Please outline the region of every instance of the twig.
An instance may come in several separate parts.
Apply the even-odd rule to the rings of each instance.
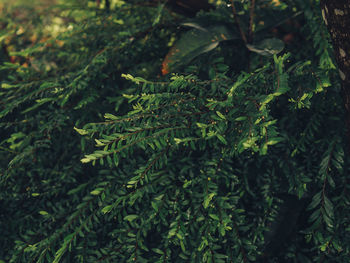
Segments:
[[[248,42],[246,36],[243,30],[242,29],[238,15],[237,11],[234,4],[234,0],[231,0],[231,4],[234,17],[235,20],[239,31],[243,40],[245,43],[246,45]]]

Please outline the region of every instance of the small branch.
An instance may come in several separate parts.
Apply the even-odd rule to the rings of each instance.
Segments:
[[[245,43],[246,45],[248,42],[246,36],[243,30],[242,29],[240,21],[238,15],[237,11],[234,4],[234,0],[231,0],[231,4],[234,17],[236,23],[239,31],[243,40]]]
[[[151,163],[150,163],[142,174],[141,177],[142,180],[146,174],[154,165],[161,157],[161,156],[169,150],[170,146],[169,144],[165,149],[158,154],[154,160],[153,159]]]

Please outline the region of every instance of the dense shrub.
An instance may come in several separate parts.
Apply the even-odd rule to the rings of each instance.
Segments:
[[[1,72],[0,141],[1,188],[0,197],[0,258],[6,262],[347,262],[350,248],[348,220],[349,209],[347,157],[344,153],[344,115],[339,81],[331,55],[327,31],[323,26],[317,1],[258,1],[253,9],[250,1],[214,1],[212,10],[201,11],[194,17],[189,17],[161,1],[110,1],[100,3],[81,1],[62,1],[49,9],[29,9],[21,21],[17,12],[24,14],[24,9],[9,9],[1,22],[4,33],[0,39],[3,48]]]

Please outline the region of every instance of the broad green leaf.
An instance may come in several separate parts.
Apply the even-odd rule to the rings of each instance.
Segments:
[[[87,135],[88,133],[89,132],[83,129],[81,129],[74,127],[75,132],[76,131],[81,135]]]
[[[217,114],[221,119],[226,120],[226,118],[221,112],[217,111],[216,112]]]
[[[104,213],[105,214],[110,212],[113,208],[113,206],[111,205],[109,205],[105,207],[101,210],[103,214]]]
[[[220,220],[218,216],[215,214],[209,214],[210,217],[215,220],[219,221]]]
[[[90,192],[91,195],[99,195],[103,189],[102,188],[98,188]]]
[[[50,214],[47,212],[42,210],[38,212],[40,213],[38,214],[45,215],[43,216]]]
[[[227,142],[225,138],[220,134],[216,134],[217,138],[224,144],[227,145]]]
[[[210,203],[210,202],[216,194],[214,193],[210,193],[210,194],[206,196],[203,202],[203,206],[204,208],[208,208],[208,207]]]
[[[92,159],[88,158],[84,158],[80,160],[82,163],[87,163],[92,161]]]
[[[315,208],[320,204],[322,196],[320,195],[322,195],[322,191],[318,192],[317,195],[316,193],[312,199],[312,201],[308,207],[308,208],[306,209],[311,210]]]
[[[105,113],[104,118],[112,120],[117,120],[118,118],[118,117],[114,115],[109,113]]]
[[[155,253],[163,255],[165,253],[163,251],[157,248],[154,248],[152,249]]]
[[[253,44],[248,44],[246,45],[249,50],[263,56],[272,56],[281,52],[284,48],[284,43],[282,40],[274,38],[271,38],[263,40],[262,41],[256,44],[252,45]]]
[[[243,116],[241,117],[239,117],[234,120],[236,121],[242,121],[247,120],[247,117]]]
[[[124,220],[131,222],[140,216],[133,214],[130,215],[128,215],[124,217]]]
[[[184,33],[171,49],[165,58],[162,65],[162,71],[163,75],[167,74],[173,71],[180,66],[185,65],[192,61],[193,59],[202,54],[210,51],[214,49],[218,46],[220,42],[235,39],[239,39],[239,36],[233,32],[224,25],[216,25],[205,28],[200,27],[196,27]]]

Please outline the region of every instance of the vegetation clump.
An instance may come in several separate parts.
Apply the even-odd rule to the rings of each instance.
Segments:
[[[56,5],[37,9],[32,6],[3,10],[0,61],[0,234],[0,262],[292,262],[346,262],[349,256],[350,240],[348,223],[349,207],[348,185],[349,159],[346,154],[345,122],[340,79],[334,63],[327,29],[323,24],[318,1],[214,1],[182,7],[173,1],[115,1],[60,0]]]

